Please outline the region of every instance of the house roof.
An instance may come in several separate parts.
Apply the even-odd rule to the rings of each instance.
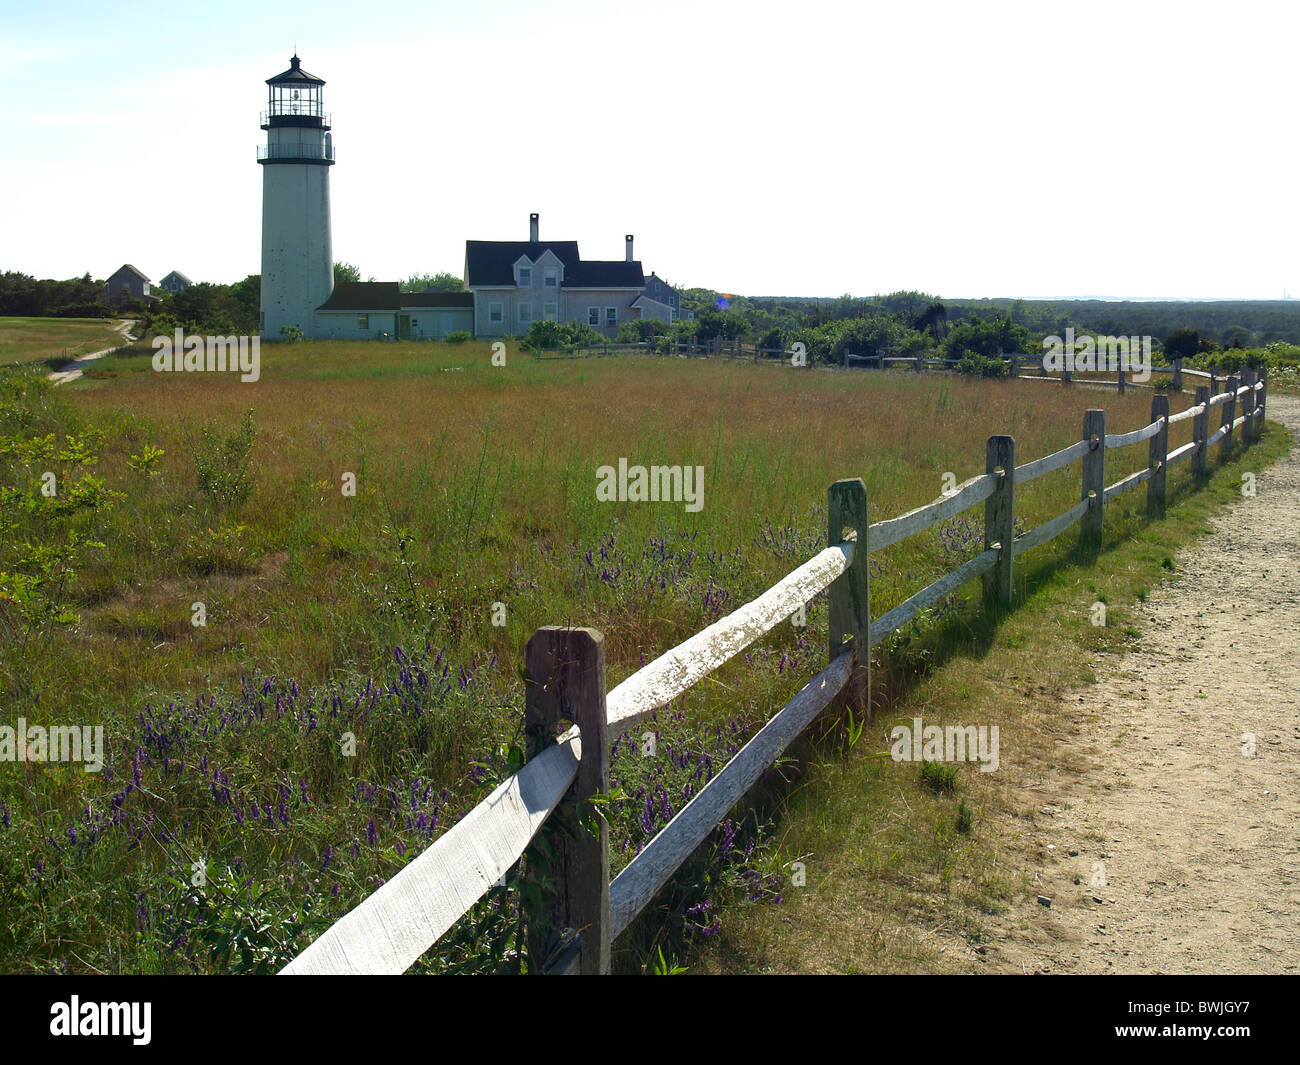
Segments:
[[[566,270],[564,281],[564,288],[642,288],[644,284],[644,276],[640,261],[620,261],[580,261],[575,270]]]
[[[564,264],[566,276],[580,260],[577,241],[530,242],[526,241],[466,241],[466,275],[469,286],[511,285],[515,284],[513,264],[523,255],[535,263],[548,249]]]
[[[664,303],[648,293],[644,292],[636,298],[630,306],[635,308],[645,303],[655,303],[664,308],[671,310],[671,305]]]
[[[194,283],[188,277],[179,271],[173,270],[162,279],[164,283],[170,278],[175,278],[189,285]]]
[[[604,288],[643,287],[644,275],[639,261],[585,261],[581,259],[576,241],[466,241],[466,274],[468,286],[514,286],[514,263],[523,255],[535,263],[549,250],[564,264],[563,288]]]
[[[330,296],[318,309],[324,311],[395,311],[402,305],[399,282],[353,282],[337,281]]]
[[[299,58],[295,53],[291,59],[291,65],[290,69],[266,80],[266,84],[310,84],[321,85],[325,84],[325,80],[312,75],[301,68]]]
[[[472,309],[474,305],[474,295],[469,292],[451,292],[435,290],[426,290],[421,292],[402,292],[400,296],[402,308],[453,308]]]
[[[149,277],[137,268],[128,263],[119,268],[111,277],[115,277],[125,271],[129,271],[148,283],[152,280]]]

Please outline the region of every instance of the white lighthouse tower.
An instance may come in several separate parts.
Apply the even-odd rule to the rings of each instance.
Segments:
[[[297,326],[307,337],[314,334],[315,310],[330,297],[333,286],[329,178],[334,155],[329,115],[323,111],[322,90],[325,81],[304,71],[295,53],[289,70],[267,80],[270,107],[261,117],[261,129],[268,131],[266,144],[258,147],[258,162],[263,168],[263,197],[260,337],[278,341],[283,326]]]

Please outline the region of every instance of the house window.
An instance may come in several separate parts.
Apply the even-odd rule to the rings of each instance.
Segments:
[[[547,268],[544,273],[544,287],[549,288],[556,288],[558,284],[558,271],[554,268]]]
[[[606,307],[606,326],[616,326],[618,321],[617,307]]]
[[[600,325],[600,307],[588,307],[588,323],[590,326],[597,327]]]
[[[369,330],[369,314],[360,314],[357,318],[357,326],[359,330]]]
[[[557,322],[557,303],[544,303],[544,320],[550,322]]]
[[[488,313],[489,322],[495,324],[499,324],[503,322],[503,303],[499,302],[493,302],[489,304]]]
[[[532,305],[528,302],[521,302],[518,307],[518,319],[521,324],[529,324],[532,320]]]
[[[532,270],[528,267],[519,267],[519,287],[532,287]]]
[[[675,308],[670,308],[670,322],[676,323],[679,319],[679,311]]]

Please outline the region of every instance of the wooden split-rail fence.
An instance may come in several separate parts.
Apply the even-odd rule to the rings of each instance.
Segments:
[[[1264,428],[1267,381],[1247,370],[1218,394],[1201,385],[1194,405],[1171,416],[1167,394],[1153,394],[1150,424],[1126,433],[1108,434],[1104,409],[1087,410],[1078,443],[1018,466],[1014,438],[998,434],[986,442],[986,470],[937,500],[902,515],[869,524],[867,493],[862,479],[839,480],[829,488],[827,547],[754,600],[673,648],[607,692],[603,634],[589,628],[542,627],[526,646],[525,721],[529,744],[527,763],[392,878],[335,923],[281,971],[285,974],[397,974],[406,971],[515,865],[567,796],[582,801],[607,792],[610,744],[785,620],[820,592],[829,590],[829,663],[788,701],[611,882],[607,830],[554,832],[549,866],[527,871],[550,882],[553,892],[527,933],[530,956],[546,958],[543,973],[607,973],[612,944],[782,752],[818,715],[839,698],[866,714],[871,649],[926,608],[978,577],[988,601],[1011,604],[1013,560],[1080,523],[1082,537],[1100,539],[1106,507],[1116,497],[1146,482],[1148,513],[1156,518],[1164,515],[1167,470],[1185,459],[1197,475],[1207,471],[1213,446],[1225,458],[1239,429],[1244,443],[1255,442]],[[985,526],[983,551],[873,621],[870,616],[869,555],[982,503]],[[1077,461],[1082,463],[1081,498],[1074,507],[1018,536],[1014,535],[1015,495],[1020,485]],[[1106,455],[1147,441],[1148,466],[1107,486]],[[1168,447],[1169,426],[1191,419],[1194,439],[1171,452]],[[1220,408],[1219,428],[1209,431],[1214,409]],[[573,724],[557,736],[562,719]]]

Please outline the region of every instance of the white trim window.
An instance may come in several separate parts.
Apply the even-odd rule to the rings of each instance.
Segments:
[[[359,314],[357,318],[357,328],[360,330],[369,330],[369,314]]]
[[[618,311],[617,307],[610,306],[605,308],[605,324],[610,327],[617,326],[618,322]]]
[[[558,270],[552,267],[544,269],[543,281],[544,287],[552,289],[557,288],[558,284]]]
[[[521,266],[518,271],[518,287],[531,288],[533,284],[532,277],[532,268]]]
[[[504,319],[504,306],[502,302],[490,302],[488,305],[488,320],[490,324],[502,324]]]
[[[544,303],[544,308],[543,317],[546,322],[557,322],[557,304],[553,302]]]
[[[601,310],[598,306],[588,307],[588,324],[593,327],[599,327]]]
[[[532,304],[529,302],[521,302],[518,306],[518,320],[521,325],[529,325],[533,321],[532,312]]]

